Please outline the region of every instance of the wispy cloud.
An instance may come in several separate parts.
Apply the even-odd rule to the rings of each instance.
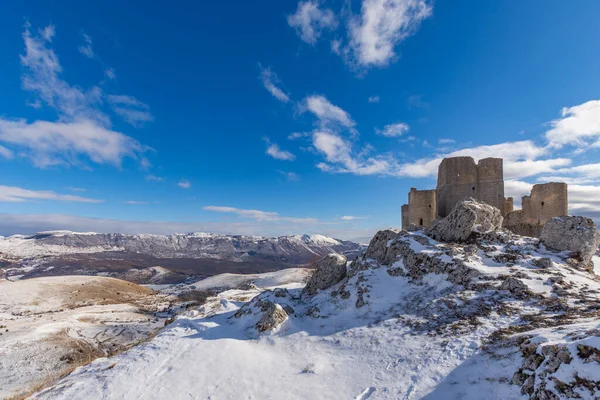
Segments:
[[[153,175],[148,175],[144,178],[148,181],[151,181],[162,182],[164,179],[165,178]]]
[[[345,50],[347,60],[352,64],[360,67],[385,66],[397,57],[395,47],[417,31],[421,22],[432,15],[432,7],[429,1],[423,0],[363,0],[360,16],[353,16],[349,22],[349,29],[348,34],[350,42]]]
[[[375,132],[379,135],[390,137],[398,137],[403,135],[409,131],[409,127],[408,124],[402,122],[387,125],[382,129],[375,129]]]
[[[67,190],[75,192],[84,192],[88,190],[84,188],[72,187],[67,187]]]
[[[266,154],[274,158],[279,160],[294,161],[296,157],[295,155],[288,151],[280,149],[278,145],[270,142],[269,138],[264,138],[267,145]]]
[[[230,213],[235,214],[242,218],[253,219],[259,221],[266,221],[275,222],[279,221],[299,223],[315,223],[319,221],[314,218],[307,218],[285,217],[276,212],[269,212],[257,210],[243,209],[225,206],[205,206],[202,210],[223,213]]]
[[[110,80],[115,80],[116,78],[116,73],[114,69],[112,68],[106,68],[104,71],[105,76]]]
[[[78,47],[79,52],[88,58],[94,58],[95,54],[92,48],[92,41],[90,36],[84,33],[83,32],[82,36],[84,43]]]
[[[268,67],[264,68],[259,64],[261,71],[260,78],[265,88],[272,95],[279,100],[285,103],[290,101],[289,95],[284,92],[278,85],[282,85],[280,81],[276,74]]]
[[[178,186],[184,189],[187,189],[191,188],[192,185],[191,184],[188,180],[184,179],[182,179],[178,182]]]
[[[316,43],[323,30],[336,30],[338,23],[336,16],[331,9],[320,9],[318,1],[310,1],[299,2],[297,9],[295,13],[287,17],[288,24],[295,29],[300,38],[305,42],[312,45]]]
[[[72,86],[61,78],[62,68],[54,51],[49,46],[55,31],[54,25],[41,29],[39,35],[34,35],[27,23],[23,36],[26,51],[19,57],[24,70],[21,87],[37,96],[35,103],[41,107],[42,103],[56,110],[59,115],[58,121],[46,121],[40,120],[29,122],[22,119],[0,118],[0,141],[10,153],[5,154],[30,158],[35,166],[42,167],[53,165],[85,165],[87,160],[100,164],[108,164],[120,166],[126,156],[140,161],[144,159],[143,153],[149,149],[131,137],[112,129],[110,119],[101,109],[104,93],[99,87],[95,86],[86,91],[76,86]]]
[[[442,138],[438,140],[439,145],[440,144],[452,144],[456,142],[455,140],[447,138]]]
[[[368,102],[371,103],[379,103],[380,101],[380,100],[379,96],[371,96],[368,98]]]
[[[300,178],[298,174],[293,172],[288,172],[280,170],[276,171],[283,176],[284,176],[287,181],[291,182],[295,182],[300,180]]]
[[[368,218],[368,216],[350,216],[346,215],[339,218],[340,220],[345,221],[363,220]]]
[[[153,116],[149,110],[149,106],[132,96],[126,95],[109,95],[107,98],[116,114],[120,115],[124,120],[133,126],[138,127],[142,126],[146,122],[153,121]]]
[[[40,200],[62,201],[71,202],[96,203],[103,202],[101,200],[66,194],[60,194],[53,191],[43,190],[31,190],[18,187],[4,186],[0,184],[0,202],[20,202]]]
[[[322,127],[331,127],[339,125],[348,129],[354,129],[356,122],[351,118],[350,114],[341,108],[331,103],[325,96],[319,95],[313,95],[305,98],[303,103],[304,107],[318,118]]]
[[[312,136],[312,132],[294,132],[287,136],[288,141],[289,140],[295,140],[301,138],[306,138]]]
[[[143,201],[127,200],[129,201],[124,201],[124,204],[133,205],[139,205],[148,204],[148,202],[147,201]]]

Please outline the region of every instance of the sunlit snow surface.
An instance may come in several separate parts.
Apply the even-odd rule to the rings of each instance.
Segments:
[[[43,399],[166,399],[459,399],[526,399],[519,385],[510,384],[510,380],[525,361],[516,344],[490,352],[486,348],[487,339],[497,330],[517,325],[523,315],[539,312],[539,301],[556,297],[548,278],[561,274],[575,293],[585,288],[593,296],[599,297],[600,281],[589,273],[566,268],[559,258],[523,242],[523,259],[510,266],[493,260],[494,248],[471,256],[466,263],[483,274],[481,282],[490,282],[486,288],[476,292],[450,282],[446,274],[429,273],[414,281],[405,276],[390,276],[386,267],[367,262],[372,267],[360,271],[342,284],[351,294],[343,300],[339,295],[340,284],[320,292],[314,297],[300,299],[303,275],[294,270],[274,276],[253,276],[251,280],[263,283],[248,290],[235,289],[235,283],[227,287],[227,281],[239,282],[240,276],[233,275],[213,277],[203,287],[222,287],[226,289],[202,307],[182,315],[151,341],[110,359],[99,359],[88,366],[80,368],[51,388],[36,396]],[[452,332],[416,328],[439,311],[429,309],[450,300],[460,305],[460,299],[490,296],[500,292],[496,279],[503,275],[519,276],[532,293],[526,300],[506,297],[506,304],[520,311],[512,314],[491,313],[477,317],[477,322],[471,328]],[[270,286],[287,288],[294,301],[294,314],[273,331],[259,335],[254,327],[255,315],[236,318],[232,315],[249,300]],[[542,328],[526,332],[534,343],[559,344],[567,346],[574,356],[581,342],[598,349],[600,342],[589,337],[578,339],[577,335],[600,327],[598,319],[582,319],[557,328]],[[597,362],[585,363],[575,360],[569,365],[563,365],[553,374],[567,382],[573,379],[574,370],[587,379],[600,379],[600,368]],[[435,254],[438,244],[424,246],[410,239],[412,251]],[[541,257],[552,257],[554,266],[544,271],[531,263]],[[358,287],[369,288],[365,306],[356,307]],[[260,294],[276,302],[273,291]],[[316,306],[319,310],[316,317],[309,310]],[[580,392],[581,398],[592,398],[589,394]],[[392,268],[402,267],[399,260]]]

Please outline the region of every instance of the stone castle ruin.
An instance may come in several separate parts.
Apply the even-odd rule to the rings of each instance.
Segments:
[[[443,159],[439,166],[437,188],[432,190],[418,190],[412,187],[408,195],[408,204],[402,205],[402,229],[429,227],[438,218],[445,218],[459,202],[468,198],[476,199],[499,209],[504,219],[503,227],[519,235],[538,237],[545,223],[551,218],[568,214],[567,183],[534,184],[531,194],[522,198],[522,209],[513,211],[513,197],[504,198],[503,162],[502,158],[485,158],[476,163],[472,157],[454,157]]]

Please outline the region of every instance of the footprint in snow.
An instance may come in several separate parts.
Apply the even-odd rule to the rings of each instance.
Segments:
[[[367,387],[358,395],[353,399],[356,400],[365,400],[371,397],[371,396],[376,390],[376,388],[374,387]]]

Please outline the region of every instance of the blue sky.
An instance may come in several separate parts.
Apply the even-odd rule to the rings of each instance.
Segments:
[[[434,188],[439,160],[446,155],[496,156],[505,158],[506,194],[521,198],[533,184],[557,179],[569,183],[570,213],[600,217],[600,23],[600,3],[590,0],[566,4],[552,1],[504,2],[463,2],[412,0],[349,1],[177,2],[148,2],[142,7],[129,2],[5,1],[0,10],[0,234],[25,233],[48,229],[164,233],[199,230],[226,233],[273,235],[319,232],[342,238],[367,237],[380,228],[400,225],[400,209],[411,187]]]

